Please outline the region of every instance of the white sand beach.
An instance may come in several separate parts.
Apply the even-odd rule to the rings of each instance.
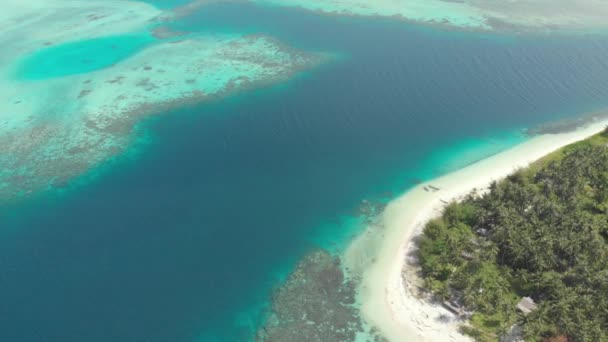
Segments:
[[[534,161],[564,146],[584,139],[603,130],[607,126],[608,121],[596,121],[574,131],[566,133],[540,135],[511,149],[475,163],[462,169],[416,187],[390,203],[383,214],[383,229],[375,234],[363,234],[356,239],[346,252],[345,263],[362,276],[360,292],[363,318],[370,324],[380,330],[382,334],[391,341],[469,341],[469,337],[461,335],[458,331],[459,323],[451,313],[440,305],[424,299],[419,299],[417,287],[421,280],[416,277],[417,269],[411,255],[414,245],[413,241],[421,232],[426,222],[440,214],[446,202],[457,200],[468,194],[475,189],[484,190],[494,181],[506,177],[518,168],[525,167]],[[428,188],[429,184],[440,189],[437,191]],[[370,260],[365,266],[364,260]]]

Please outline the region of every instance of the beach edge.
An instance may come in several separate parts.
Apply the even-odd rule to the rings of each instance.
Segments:
[[[538,135],[522,143],[502,152],[430,181],[418,185],[391,201],[382,214],[383,230],[382,234],[362,234],[355,239],[347,249],[344,256],[345,264],[354,265],[365,259],[371,260],[368,265],[362,267],[359,291],[362,318],[390,341],[444,341],[448,339],[452,341],[472,341],[469,337],[460,334],[458,327],[461,323],[443,306],[418,297],[417,271],[411,252],[415,249],[414,239],[420,235],[425,224],[431,219],[439,216],[447,203],[458,200],[476,190],[484,191],[493,182],[505,178],[518,169],[526,167],[535,161],[563,147],[585,139],[604,130],[608,124],[608,118],[588,123],[570,132]],[[439,318],[452,317],[449,321]]]

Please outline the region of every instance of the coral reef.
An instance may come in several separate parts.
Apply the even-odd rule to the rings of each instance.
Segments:
[[[252,0],[256,2],[281,6],[290,6],[327,14],[342,15],[392,17],[424,24],[446,26],[469,30],[528,31],[549,31],[560,30],[575,31],[604,30],[608,27],[608,23],[605,19],[608,14],[608,5],[605,1],[595,0],[545,0],[507,1],[461,0],[454,1],[440,0],[379,0],[375,1],[361,0]]]
[[[31,0],[21,7],[11,0],[5,13],[0,16],[0,25],[13,24],[0,40],[5,48],[0,53],[0,61],[11,61],[0,65],[0,201],[26,195],[59,186],[124,150],[134,139],[134,126],[145,117],[181,106],[196,104],[254,87],[261,87],[284,81],[322,62],[326,55],[296,50],[270,37],[258,35],[223,34],[175,32],[156,24],[160,12],[144,4],[121,1],[98,2],[76,2]],[[27,64],[41,59],[54,61],[48,68]],[[123,53],[117,50],[129,47],[131,38],[139,44],[136,50]],[[35,77],[30,77],[30,70],[35,70]],[[25,16],[31,20],[21,20]]]
[[[357,333],[362,332],[363,328],[355,305],[355,282],[345,276],[339,259],[322,250],[317,250],[303,258],[281,287],[277,289],[273,297],[271,313],[265,325],[259,329],[256,340],[261,342],[284,341],[300,342],[311,341],[336,342],[341,341],[354,341]]]

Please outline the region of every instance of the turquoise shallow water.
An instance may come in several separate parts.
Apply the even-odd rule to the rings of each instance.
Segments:
[[[141,146],[135,158],[122,158],[99,169],[99,176],[59,195],[53,194],[15,206],[0,207],[0,318],[0,341],[249,341],[273,289],[297,259],[316,246],[342,246],[354,232],[352,213],[363,198],[387,200],[413,185],[417,179],[429,179],[523,141],[522,129],[602,107],[608,97],[608,38],[589,36],[518,37],[443,31],[388,21],[336,18],[297,11],[249,5],[223,4],[210,6],[175,24],[191,31],[241,31],[271,34],[297,47],[338,53],[346,58],[274,87],[244,93],[219,101],[182,109],[141,125],[152,137],[151,143]]]
[[[105,68],[126,58],[136,53],[155,40],[152,36],[144,33],[137,35],[113,36],[67,43],[57,46],[50,46],[35,53],[25,58],[19,67],[17,77],[23,79],[38,80],[77,74],[81,74]]]

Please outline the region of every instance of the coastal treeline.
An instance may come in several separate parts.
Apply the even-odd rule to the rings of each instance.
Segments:
[[[448,205],[441,217],[429,222],[425,228],[419,247],[419,258],[426,285],[432,292],[466,313],[472,313],[469,323],[463,327],[463,331],[482,341],[497,340],[518,325],[526,341],[608,341],[608,131],[564,148],[511,175],[506,179],[492,184],[489,191],[481,195],[474,192],[462,201]],[[528,296],[537,305],[531,310],[517,310],[518,301]]]

